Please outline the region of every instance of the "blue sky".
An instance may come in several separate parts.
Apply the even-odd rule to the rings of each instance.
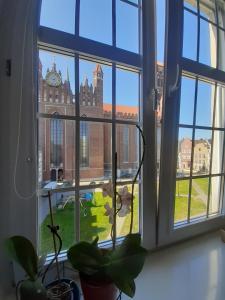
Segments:
[[[84,37],[108,44],[112,45],[112,29],[111,0],[81,0],[80,27],[80,35]],[[41,25],[57,29],[74,34],[75,30],[75,0],[69,0],[65,1],[59,0],[42,0]],[[117,46],[134,52],[138,52],[138,10],[134,7],[117,0]],[[116,93],[117,99],[117,104],[134,106],[138,104],[138,78],[137,74],[127,71],[117,70],[117,89]],[[185,11],[184,26],[184,38],[183,55],[188,58],[195,60],[197,53],[197,17]],[[54,60],[62,73],[63,80],[66,78],[67,67],[68,68],[71,82],[71,86],[74,92],[74,59],[59,55],[55,55],[42,51],[40,56],[43,66],[43,75],[45,75],[47,67],[51,67]],[[165,12],[165,0],[156,0],[157,16],[157,61],[164,63]],[[185,122],[190,123],[190,118],[193,114],[193,92],[194,80],[185,79],[182,84],[181,116]],[[211,102],[210,87],[207,85],[202,85],[199,94],[199,104],[201,108],[197,114],[197,121],[203,124],[207,125],[211,115]],[[202,20],[201,25],[200,54],[200,62],[210,64],[209,41],[209,32],[208,25]],[[104,76],[104,102],[111,103],[112,99],[112,72],[111,67],[102,65]],[[93,72],[96,63],[80,60],[80,81],[87,77],[92,84]],[[138,0],[132,0],[134,3]]]

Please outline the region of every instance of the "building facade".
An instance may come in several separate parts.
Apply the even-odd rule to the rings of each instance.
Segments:
[[[59,117],[64,115],[75,116],[75,96],[72,90],[68,73],[65,80],[62,79],[62,75],[55,63],[47,71],[45,76],[43,75],[42,64],[39,60],[39,99],[38,104],[40,113],[50,115],[55,118],[48,118],[44,119],[39,122],[39,182],[68,180],[74,184],[76,164],[75,159],[75,121],[71,120],[64,120]],[[96,122],[89,122],[84,120],[80,122],[80,177],[82,181],[92,181],[99,180],[110,177],[112,172],[111,137],[112,132],[110,123]],[[105,118],[110,118],[112,114],[112,105],[103,102],[103,96],[104,75],[101,66],[98,63],[93,71],[93,78],[91,84],[86,77],[80,85],[79,99],[80,117]],[[123,177],[132,177],[138,166],[138,132],[134,125],[122,125],[117,125],[116,132],[116,147],[118,155],[118,176]],[[116,117],[120,119],[128,119],[134,121],[138,119],[138,107],[121,105],[116,107]]]

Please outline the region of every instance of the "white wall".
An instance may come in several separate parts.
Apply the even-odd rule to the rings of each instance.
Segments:
[[[29,0],[0,0],[0,99],[0,183],[0,264],[1,268],[0,275],[0,299],[8,299],[12,286],[13,272],[8,260],[4,255],[3,246],[4,239],[12,235],[24,235],[36,242],[36,196],[24,198],[19,196],[15,191],[14,178],[16,155],[17,149],[19,154],[16,181],[18,191],[26,195],[30,195],[36,189],[36,181],[35,146],[33,132],[34,117],[32,114],[32,109],[35,104],[34,99],[34,86],[32,85],[31,66],[36,64],[31,54],[33,49],[33,25],[34,16],[36,12],[37,1]],[[6,74],[6,60],[11,58],[12,66],[12,73],[10,78]],[[19,129],[19,119],[20,103],[22,108],[21,121],[20,142],[17,148]],[[32,157],[32,163],[27,163],[26,157]],[[26,61],[22,64],[24,52]]]

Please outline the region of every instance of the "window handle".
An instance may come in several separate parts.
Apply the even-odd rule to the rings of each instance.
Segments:
[[[173,97],[172,96],[180,87],[180,67],[178,63],[177,65],[176,76],[175,82],[174,84],[169,86],[169,90],[168,93],[169,97]]]

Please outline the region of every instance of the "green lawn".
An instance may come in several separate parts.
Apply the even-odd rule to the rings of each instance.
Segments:
[[[86,206],[86,210],[81,207],[80,212],[80,240],[92,241],[98,234],[100,242],[109,239],[110,239],[111,228],[111,224],[109,222],[109,217],[105,215],[105,210],[104,206],[108,201],[111,206],[111,198],[107,197],[103,199],[102,193],[98,191],[94,193],[93,207]],[[70,203],[62,210],[55,208],[54,211],[54,223],[60,226],[59,234],[62,238],[63,242],[63,249],[66,249],[74,243],[74,218],[75,214],[74,209],[74,203]],[[45,253],[53,252],[52,237],[47,226],[50,222],[50,218],[48,215],[41,225],[40,232],[40,251],[43,255]],[[130,223],[130,214],[123,218],[119,218],[121,224],[119,232],[117,232],[118,236],[122,236],[126,235],[129,231]],[[138,231],[138,198],[137,187],[135,189],[134,212],[135,210],[133,231],[136,232]]]
[[[175,222],[187,220],[188,210],[188,204],[189,184],[189,180],[179,180],[181,181],[177,181],[176,190],[175,210],[174,217]],[[206,212],[206,205],[203,200],[202,202],[201,196],[198,192],[192,184],[192,192],[191,203],[190,216],[193,217],[201,215],[204,215]],[[197,178],[199,179],[194,179],[196,184],[197,184],[199,189],[201,190],[203,194],[207,196],[208,188],[208,179],[206,178]]]
[[[85,211],[81,206],[80,213],[80,236],[81,240],[92,241],[98,234],[100,241],[106,240],[110,238],[111,227],[108,216],[105,216],[105,210],[104,206],[108,201],[111,206],[111,197],[103,198],[101,191],[97,190],[94,194],[94,207],[86,207]],[[59,232],[63,241],[63,249],[66,249],[74,243],[74,236],[75,238],[74,227],[75,213],[74,202],[70,202],[62,211],[56,208],[54,210],[54,220],[55,224],[60,226],[60,230]],[[189,180],[182,180],[177,182],[176,190],[175,211],[174,218],[175,222],[180,221],[187,220],[188,206]],[[48,215],[41,225],[40,232],[40,253],[48,253],[53,251],[52,241],[52,237],[47,226],[50,222],[50,218]],[[191,217],[201,215],[206,212],[206,204],[201,199],[198,192],[192,186],[191,213]],[[118,218],[118,236],[124,236],[129,232],[130,222],[130,214],[123,218]],[[134,209],[134,221],[133,232],[137,232],[139,227],[138,204],[139,204],[138,197],[138,188],[136,184],[135,190]],[[208,189],[208,179],[194,179],[203,193],[206,193]],[[129,186],[129,190],[131,190],[131,186]]]

